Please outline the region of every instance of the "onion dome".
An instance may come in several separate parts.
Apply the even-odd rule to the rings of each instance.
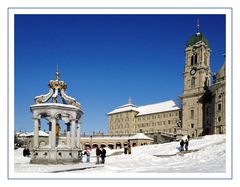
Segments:
[[[205,36],[200,32],[200,28],[199,21],[198,19],[197,30],[197,32],[195,34],[191,36],[187,42],[186,47],[188,47],[192,46],[197,43],[200,42],[204,42],[208,47],[209,45],[209,43]]]

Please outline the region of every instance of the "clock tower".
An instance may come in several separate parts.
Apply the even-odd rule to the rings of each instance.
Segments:
[[[185,63],[183,75],[184,77],[184,91],[181,97],[182,101],[182,134],[191,136],[189,137],[194,137],[201,136],[204,130],[204,120],[205,108],[204,99],[203,99],[206,94],[206,92],[210,86],[211,75],[210,64],[210,51],[209,44],[207,40],[200,31],[199,22],[197,25],[197,32],[191,36],[186,45],[185,52]]]

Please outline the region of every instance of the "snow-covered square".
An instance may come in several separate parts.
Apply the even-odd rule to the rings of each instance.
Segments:
[[[28,157],[23,157],[22,153],[23,149],[18,149],[14,151],[15,156],[14,160],[15,160],[14,168],[16,173],[64,173],[68,172],[75,173],[226,173],[226,135],[210,135],[195,139],[191,139],[189,142],[189,152],[179,152],[179,142],[173,142],[162,144],[157,144],[133,147],[132,150],[132,154],[124,154],[122,149],[117,149],[113,150],[107,149],[106,164],[95,164],[96,160],[95,149],[92,149],[91,154],[90,163],[85,162],[86,158],[83,157],[83,163],[73,164],[49,165],[33,164],[29,164],[30,158]]]

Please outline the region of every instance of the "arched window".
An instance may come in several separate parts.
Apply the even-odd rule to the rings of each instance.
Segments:
[[[194,62],[193,63],[194,59],[194,56],[191,56],[191,66],[193,66]]]
[[[197,53],[195,56],[195,64],[197,64]]]
[[[196,79],[197,78],[193,77],[191,79],[191,88],[195,88],[195,83]]]

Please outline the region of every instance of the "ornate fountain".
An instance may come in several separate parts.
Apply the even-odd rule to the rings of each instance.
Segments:
[[[72,163],[79,162],[79,152],[81,148],[80,141],[80,120],[83,114],[80,104],[75,99],[71,97],[66,94],[67,85],[64,81],[60,81],[60,74],[57,69],[56,76],[56,80],[50,80],[48,85],[49,89],[49,93],[35,97],[35,104],[30,106],[31,111],[33,116],[34,126],[34,136],[31,160],[30,163],[43,164],[47,164]],[[41,146],[39,139],[39,131],[41,127],[41,122],[42,118],[46,120],[49,127],[49,145]],[[60,128],[60,120],[64,121],[65,126],[66,130],[65,138],[66,142],[63,146],[59,144]],[[58,102],[59,99],[63,102]]]

